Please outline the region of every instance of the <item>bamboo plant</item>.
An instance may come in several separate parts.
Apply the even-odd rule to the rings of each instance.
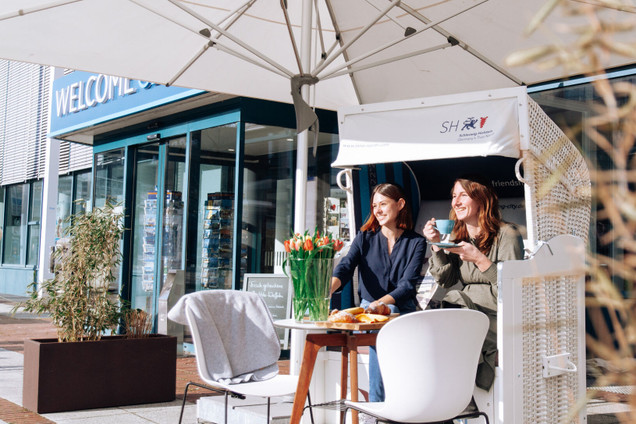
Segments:
[[[99,340],[104,332],[116,329],[121,317],[119,297],[109,291],[110,285],[116,281],[117,277],[115,273],[121,261],[120,241],[124,231],[122,224],[123,213],[117,212],[115,205],[108,204],[102,208],[96,208],[91,211],[70,216],[63,234],[66,242],[56,248],[52,254],[54,263],[54,277],[42,283],[40,288],[35,281],[30,287],[30,298],[21,305],[26,311],[39,314],[48,313],[57,329],[59,342],[69,342]]]

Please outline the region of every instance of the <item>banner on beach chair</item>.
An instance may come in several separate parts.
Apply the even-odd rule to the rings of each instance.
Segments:
[[[503,96],[500,90],[494,90],[495,95],[484,93],[473,93],[424,99],[416,99],[343,108],[338,111],[340,144],[338,156],[332,167],[349,167],[366,164],[476,156],[502,156],[519,158],[521,146],[520,109],[526,104],[518,99],[525,99],[525,91],[506,89]]]

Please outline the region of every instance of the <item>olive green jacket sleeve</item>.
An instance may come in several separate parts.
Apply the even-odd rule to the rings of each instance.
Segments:
[[[486,270],[482,272],[472,263],[465,263],[459,259],[458,255],[450,253],[446,253],[442,250],[432,253],[430,260],[430,270],[431,274],[441,286],[448,288],[454,285],[458,282],[465,284],[477,283],[482,284],[491,284],[493,293],[496,294],[497,276],[497,263],[503,261],[523,258],[523,240],[517,228],[513,224],[503,223],[500,229],[497,237],[487,257],[492,261],[491,266]]]

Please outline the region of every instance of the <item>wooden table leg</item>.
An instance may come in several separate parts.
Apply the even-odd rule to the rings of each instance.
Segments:
[[[329,346],[338,346],[342,347],[347,345],[346,336],[343,334],[309,334],[306,338],[300,370],[298,384],[293,403],[292,411],[290,419],[290,424],[300,424],[306,399],[310,384],[318,352],[322,347]]]
[[[350,380],[351,382],[351,401],[356,402],[358,401],[358,362],[357,353],[358,355],[357,348],[349,351]],[[351,410],[352,414],[352,424],[358,424],[358,411],[354,410]]]
[[[341,386],[340,399],[347,399],[348,379],[348,361],[349,349],[344,345],[341,350]],[[340,414],[340,422],[343,422],[345,411],[344,413],[344,409]]]
[[[349,334],[347,338],[347,347],[349,351],[350,384],[351,388],[351,401],[356,402],[359,400],[358,389],[358,352],[357,350],[359,346],[370,346],[375,344],[377,333],[365,333],[363,334]],[[352,409],[352,424],[358,424],[358,412]]]
[[[351,335],[328,333],[330,334],[309,334],[306,338],[300,370],[298,384],[294,399],[290,420],[290,424],[300,424],[306,399],[310,384],[318,352],[322,347],[329,346],[342,347],[341,376],[341,397],[346,400],[347,382],[347,363],[349,361],[351,397],[351,401],[358,401],[358,381],[357,350],[358,346],[365,346],[374,345],[377,334],[373,333],[357,334]],[[352,411],[352,424],[358,424],[358,416],[356,411]]]
[[[292,412],[290,420],[290,424],[299,424],[301,419],[310,384],[318,351],[323,347],[307,339],[305,343],[299,376],[298,384],[293,403]]]

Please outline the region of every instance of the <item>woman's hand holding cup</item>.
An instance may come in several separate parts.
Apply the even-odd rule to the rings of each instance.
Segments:
[[[423,234],[426,239],[430,242],[436,243],[440,242],[440,233],[436,227],[435,218],[431,218],[425,225],[423,230]]]

